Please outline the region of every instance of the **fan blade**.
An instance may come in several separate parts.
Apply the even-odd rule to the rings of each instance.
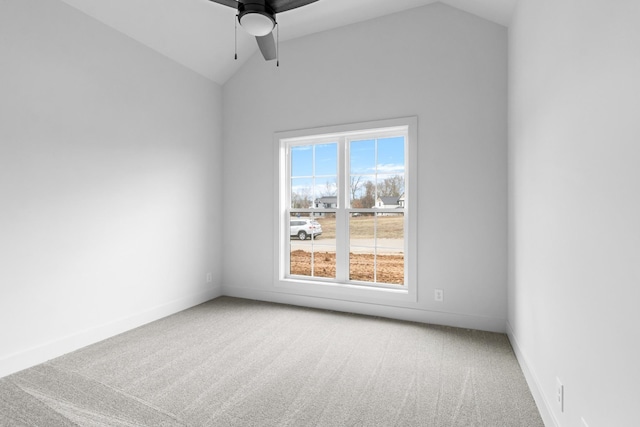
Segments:
[[[276,44],[274,39],[273,32],[265,36],[257,36],[256,39],[259,47],[266,61],[276,59],[277,53],[276,48]]]
[[[231,7],[235,9],[238,9],[238,5],[239,5],[238,1],[234,0],[209,0],[212,1],[212,2],[227,6]]]
[[[273,9],[274,13],[279,13],[307,5],[315,2],[318,0],[267,0],[267,2],[270,6]]]

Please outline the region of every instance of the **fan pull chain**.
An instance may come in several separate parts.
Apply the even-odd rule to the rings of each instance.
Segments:
[[[238,57],[237,54],[237,29],[238,15],[236,15],[234,22],[235,26],[234,37],[234,47],[235,55],[235,59],[236,61]]]
[[[277,36],[276,51],[277,67],[279,67],[279,25],[280,24],[276,23],[276,28],[277,32],[276,34]]]

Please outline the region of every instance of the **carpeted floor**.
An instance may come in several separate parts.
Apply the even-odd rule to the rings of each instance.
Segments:
[[[0,379],[0,426],[416,426],[544,426],[506,335],[436,326],[222,297],[10,376]]]

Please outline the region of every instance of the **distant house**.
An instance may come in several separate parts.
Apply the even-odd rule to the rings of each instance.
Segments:
[[[315,199],[312,207],[318,209],[330,209],[337,208],[337,196],[324,196],[319,198]],[[325,212],[314,212],[312,216],[319,217],[325,217]]]
[[[383,196],[377,198],[375,207],[381,209],[387,209],[404,208],[404,204],[405,200],[404,195],[400,196]]]
[[[337,197],[335,196],[324,196],[319,198],[314,201],[314,208],[327,209],[333,208],[337,208]]]

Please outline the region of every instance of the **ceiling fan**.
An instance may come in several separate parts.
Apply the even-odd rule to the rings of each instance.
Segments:
[[[237,17],[239,24],[250,34],[255,36],[259,47],[262,54],[266,60],[272,60],[277,58],[277,49],[275,40],[273,35],[273,31],[277,24],[276,18],[276,14],[307,5],[318,0],[209,0],[213,2],[234,8],[238,12]]]

